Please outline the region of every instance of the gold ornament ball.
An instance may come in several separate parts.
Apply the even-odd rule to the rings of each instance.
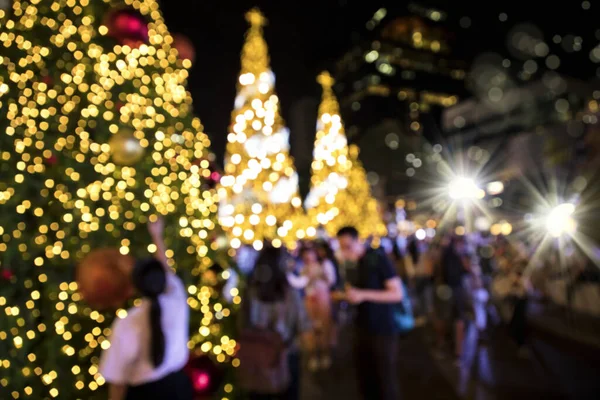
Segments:
[[[141,145],[139,140],[136,138],[131,130],[121,130],[121,131],[113,135],[109,141],[109,145],[111,150],[111,156],[114,163],[120,165],[130,166],[138,162],[144,154],[144,149]]]

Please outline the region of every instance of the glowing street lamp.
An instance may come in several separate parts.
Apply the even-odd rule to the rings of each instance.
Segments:
[[[565,234],[571,234],[575,232],[576,228],[576,223],[572,216],[575,210],[575,205],[571,203],[563,203],[553,208],[547,216],[546,219],[546,230],[554,237],[559,237]]]
[[[482,199],[485,195],[485,191],[479,188],[473,179],[464,177],[457,177],[450,182],[448,186],[449,195],[451,199],[456,200],[465,200]]]

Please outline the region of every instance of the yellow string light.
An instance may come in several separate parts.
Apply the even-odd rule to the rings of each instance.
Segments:
[[[188,345],[192,350],[207,342],[221,345],[225,355],[214,358],[225,363],[233,356],[233,339],[222,344],[222,320],[232,313],[230,305],[218,303],[210,268],[213,261],[208,257],[217,247],[208,241],[215,233],[216,191],[205,187],[202,180],[210,175],[207,162],[194,162],[209,157],[210,142],[199,120],[191,115],[191,96],[185,89],[190,61],[179,60],[156,0],[97,1],[77,0],[47,2],[14,0],[10,10],[0,10],[0,43],[4,49],[0,58],[0,238],[0,269],[10,284],[0,283],[0,387],[1,398],[105,399],[98,392],[106,383],[98,371],[99,351],[109,347],[110,324],[116,313],[99,313],[83,303],[73,279],[73,267],[84,254],[97,247],[117,247],[125,254],[141,255],[157,250],[143,232],[145,222],[162,213],[168,220],[167,237],[168,257],[176,257],[178,269],[190,286],[188,302],[198,323]],[[148,22],[149,42],[136,48],[114,44],[102,17],[113,8],[127,6],[139,12]],[[125,309],[115,315],[125,317]]]
[[[323,72],[316,80],[322,85],[323,93],[318,115],[316,136],[313,155],[311,183],[311,189],[305,203],[310,221],[315,225],[322,225],[330,236],[335,236],[338,230],[345,226],[354,226],[364,238],[372,235],[381,236],[386,233],[386,227],[382,220],[377,201],[372,197],[370,188],[365,171],[359,159],[359,148],[355,145],[348,146],[339,109],[339,104],[333,92],[332,88],[334,81],[328,72]]]
[[[275,79],[269,65],[268,48],[263,36],[262,28],[266,23],[266,19],[256,8],[245,15],[250,24],[241,55],[241,69],[237,89],[237,95],[228,138],[225,161],[225,171],[219,190],[219,222],[229,235],[232,247],[237,248],[244,244],[252,245],[259,250],[264,240],[272,240],[275,245],[285,244],[293,248],[297,240],[314,235],[316,231],[307,225],[298,191],[298,178],[289,149],[289,133],[280,114],[279,101],[274,89]]]

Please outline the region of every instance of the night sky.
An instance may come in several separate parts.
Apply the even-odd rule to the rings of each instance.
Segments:
[[[387,7],[389,15],[405,15],[408,2],[360,0],[307,0],[299,2],[276,0],[237,1],[232,0],[210,1],[169,0],[162,2],[162,9],[171,32],[184,33],[194,42],[197,54],[189,85],[194,101],[195,113],[200,117],[213,144],[213,151],[222,159],[240,65],[239,55],[247,26],[243,13],[257,5],[269,20],[265,33],[271,56],[271,64],[277,79],[276,90],[281,100],[284,118],[289,119],[290,108],[295,101],[304,97],[320,97],[320,89],[314,78],[322,69],[331,67],[337,59],[352,47],[352,43],[366,33],[365,24],[380,7]],[[420,5],[435,6],[448,14],[443,26],[455,35],[453,56],[470,60],[479,54],[492,51],[508,57],[507,36],[513,26],[530,21],[543,32],[545,41],[550,47],[550,53],[558,56],[561,62],[558,72],[578,78],[588,79],[600,74],[600,65],[590,61],[590,51],[600,43],[600,30],[597,22],[600,16],[600,4],[594,1],[565,0],[554,3],[533,1],[510,2],[420,1]],[[577,36],[582,37],[581,50],[573,51],[570,42]],[[468,16],[471,23],[469,28],[461,27],[461,18]],[[567,39],[558,44],[553,43],[554,34]]]

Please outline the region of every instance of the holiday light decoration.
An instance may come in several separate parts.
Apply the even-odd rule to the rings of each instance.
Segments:
[[[0,39],[3,49],[0,59],[0,252],[0,391],[2,399],[32,398],[88,399],[107,398],[101,389],[106,382],[98,371],[99,352],[110,346],[110,324],[116,313],[99,313],[82,302],[74,277],[74,266],[91,248],[118,247],[122,253],[138,256],[157,251],[146,232],[144,224],[162,214],[167,220],[167,257],[187,284],[193,329],[189,348],[210,355],[219,363],[231,360],[237,343],[226,334],[226,323],[235,305],[241,302],[236,288],[232,288],[232,305],[222,302],[217,288],[229,271],[213,264],[217,192],[205,186],[205,178],[211,177],[209,142],[198,119],[191,115],[191,98],[185,88],[190,60],[180,60],[155,0],[100,1],[80,0],[58,1],[14,0],[11,9],[0,9]],[[147,23],[147,42],[124,44],[111,36],[104,17],[119,7],[130,11]],[[127,310],[119,309],[115,316],[124,317]]]
[[[306,224],[298,189],[298,176],[289,153],[289,133],[279,112],[279,100],[274,90],[275,78],[270,66],[267,45],[263,37],[263,30],[266,20],[259,10],[254,9],[245,14],[250,25],[241,54],[241,71],[226,151],[224,173],[219,191],[219,222],[229,234],[232,248],[237,248],[244,244],[252,244],[257,251],[262,248],[264,240],[271,240],[275,246],[283,244],[293,248],[297,240],[316,234],[315,230]]]
[[[358,157],[359,153],[358,147],[354,145],[348,146],[339,110],[339,104],[332,90],[334,80],[326,71],[317,78],[323,89],[322,101],[319,107],[317,126],[317,131],[313,153],[311,189],[305,201],[308,215],[313,224],[323,226],[329,235],[334,236],[341,227],[348,226],[355,226],[362,237],[386,235],[386,227],[382,220],[377,201],[372,197],[370,188],[365,171]]]

